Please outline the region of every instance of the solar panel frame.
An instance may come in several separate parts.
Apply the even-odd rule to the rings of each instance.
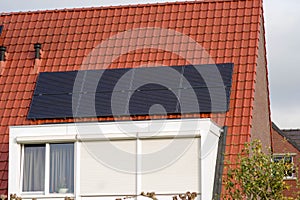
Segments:
[[[224,63],[226,64],[208,65],[193,65],[162,67],[128,68],[103,70],[90,70],[59,72],[44,72],[39,74],[27,118],[34,119],[69,118],[96,117],[123,116],[142,115],[153,115],[195,113],[205,113],[224,112],[228,111],[230,98],[233,68],[233,63]]]

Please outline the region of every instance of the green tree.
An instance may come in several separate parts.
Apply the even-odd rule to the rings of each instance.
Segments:
[[[277,200],[290,199],[283,196],[283,191],[288,189],[288,185],[284,182],[284,178],[289,171],[293,168],[292,164],[286,164],[284,159],[277,162],[273,161],[271,152],[265,154],[262,150],[262,145],[260,141],[256,140],[256,141],[246,145],[243,151],[238,157],[238,161],[232,165],[237,167],[227,168],[227,176],[224,180],[226,193],[225,191],[224,199],[228,199],[241,200],[239,199],[255,200],[259,199],[264,200]]]

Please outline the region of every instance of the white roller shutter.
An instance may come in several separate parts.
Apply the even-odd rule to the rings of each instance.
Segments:
[[[81,181],[80,185],[81,194],[98,194],[102,195],[109,194],[109,195],[116,194],[135,194],[136,190],[136,140],[124,140],[120,141],[106,141],[86,142],[82,143],[81,152],[81,168],[80,173]]]
[[[179,139],[149,139],[141,140],[141,150],[143,155],[140,164],[142,172],[141,179],[141,191],[148,192],[154,191],[158,194],[169,194],[184,193],[188,191],[200,193],[200,184],[201,180],[200,173],[200,138],[183,138]],[[165,155],[169,155],[169,157],[164,155],[163,151],[167,151]],[[165,160],[168,160],[169,164],[169,165],[166,164]],[[151,171],[151,167],[154,171],[147,173],[147,171]],[[182,154],[178,159],[178,155]],[[171,164],[169,161],[173,161]]]

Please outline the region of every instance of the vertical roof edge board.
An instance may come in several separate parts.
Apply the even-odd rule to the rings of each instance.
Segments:
[[[217,160],[216,162],[214,183],[213,192],[214,199],[219,200],[221,199],[222,185],[223,182],[222,177],[224,169],[224,162],[225,164],[224,158],[226,143],[228,128],[229,127],[225,126],[223,127],[223,131],[220,136],[218,146]]]

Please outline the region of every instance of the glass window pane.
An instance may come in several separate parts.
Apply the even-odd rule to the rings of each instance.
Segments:
[[[285,156],[275,155],[274,158],[274,162],[277,162],[284,161],[284,164],[285,162],[287,168],[290,168],[286,170],[285,175],[287,177],[293,177],[294,175],[294,170],[295,172],[293,165],[293,160],[292,156]]]
[[[273,160],[274,158],[274,162],[280,162],[283,158],[283,156],[276,156],[278,155],[274,156]]]
[[[50,185],[49,192],[52,193],[73,193],[74,191],[74,144],[72,143],[66,143],[64,144],[50,144]]]
[[[25,145],[24,148],[24,154],[23,175],[23,191],[25,192],[40,191],[44,191],[45,175],[45,145]]]

